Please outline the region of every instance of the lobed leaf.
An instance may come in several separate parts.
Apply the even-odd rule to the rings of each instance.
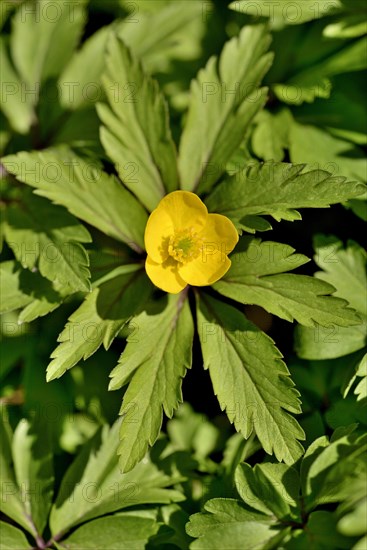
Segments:
[[[23,270],[17,262],[12,261],[0,262],[0,311],[3,313],[23,308],[19,315],[18,323],[30,322],[37,318],[45,315],[56,309],[62,302],[68,292],[45,279],[37,272],[33,273],[27,270]]]
[[[122,186],[114,176],[110,176],[102,172],[97,162],[88,162],[65,148],[61,150],[47,150],[40,152],[23,152],[5,157],[2,161],[7,171],[15,175],[17,179],[37,189],[36,194],[46,197],[55,203],[63,205],[74,215],[92,225],[108,235],[124,242],[134,249],[140,251],[144,248],[144,241],[143,237],[147,218],[147,213],[134,197]]]
[[[251,323],[237,310],[203,294],[198,303],[198,328],[204,360],[204,366],[209,372],[221,409],[226,411],[229,419],[246,439],[255,431],[265,451],[270,454],[274,453],[278,460],[283,460],[290,465],[302,455],[302,447],[298,440],[304,438],[303,431],[293,417],[287,412],[300,413],[299,393],[294,389],[286,366],[281,359],[281,355],[270,338]]]
[[[209,211],[224,214],[236,223],[240,223],[243,218],[250,215],[271,215],[276,221],[285,220],[292,221],[302,218],[296,209],[303,208],[325,208],[333,204],[361,195],[364,191],[365,186],[361,183],[351,182],[342,177],[332,176],[329,172],[322,170],[316,170],[304,171],[306,165],[295,165],[284,163],[267,162],[262,164],[252,164],[217,186],[206,201]]]
[[[199,193],[208,192],[225,171],[227,163],[240,145],[254,116],[265,103],[267,90],[258,86],[272,63],[272,54],[266,53],[269,46],[270,38],[265,28],[260,25],[244,27],[238,37],[232,39],[226,44],[218,61],[215,57],[210,58],[205,68],[199,71],[197,79],[192,82],[190,103],[186,123],[181,138],[179,150],[179,168],[181,189]]]
[[[6,209],[5,237],[15,256],[22,266],[34,271],[38,268],[41,274],[57,285],[69,287],[71,292],[90,290],[90,283],[89,260],[86,252],[81,243],[89,243],[91,239],[88,230],[63,208],[53,205],[48,201],[31,193],[26,193],[23,202],[11,205]]]
[[[194,329],[190,309],[184,292],[177,295],[167,295],[168,297],[157,302],[133,319],[130,326],[133,330],[126,347],[120,358],[119,363],[111,374],[110,389],[117,389],[128,383],[120,413],[123,417],[120,433],[121,442],[119,447],[120,465],[123,471],[130,471],[146,453],[148,446],[155,442],[161,428],[163,417],[163,410],[170,419],[174,411],[182,400],[181,384],[187,369],[191,367],[192,355],[192,344]]]
[[[69,318],[62,333],[58,337],[59,346],[51,354],[52,360],[47,368],[47,381],[52,380],[61,376],[80,361],[88,358],[103,344],[106,350],[110,346],[113,340],[122,328],[145,302],[151,289],[143,272],[138,272],[140,265],[127,265],[118,276],[103,283],[100,287],[96,288],[87,296],[82,304]]]
[[[103,125],[101,129],[101,141],[107,153],[114,163],[121,179],[124,183],[150,211],[154,209],[166,193],[177,189],[178,179],[175,146],[170,133],[167,104],[155,81],[144,72],[140,62],[130,52],[124,44],[115,35],[109,37],[106,59],[106,71],[102,78],[103,85],[109,105],[99,104],[98,113]]]

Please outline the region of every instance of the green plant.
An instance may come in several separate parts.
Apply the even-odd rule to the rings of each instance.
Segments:
[[[364,5],[340,0],[310,9],[307,3],[282,1],[268,14],[266,2],[234,2],[225,14],[230,40],[223,29],[219,5],[199,1],[101,2],[80,0],[55,6],[47,0],[5,4],[1,46],[3,98],[1,233],[4,241],[1,281],[4,344],[3,403],[19,406],[9,411],[5,434],[14,426],[13,451],[5,451],[6,475],[17,490],[1,511],[32,535],[39,548],[50,546],[73,548],[98,547],[99,530],[111,531],[111,540],[104,539],[103,548],[121,548],[115,540],[134,530],[141,535],[130,547],[173,545],[183,548],[242,548],[305,547],[326,548],[362,548],[360,523],[353,529],[347,519],[362,516],[364,496],[352,489],[364,476],[361,459],[366,391],[365,328],[365,251],[346,233],[343,217],[357,224],[365,215],[364,109],[358,87],[366,61],[363,55],[364,29],[358,16]],[[199,195],[209,211],[228,217],[240,235],[227,272],[211,286],[187,287],[179,294],[167,294],[154,287],[146,273],[144,233],[149,216],[165,195],[179,189]],[[95,512],[88,508],[75,524],[61,518],[60,492],[69,480],[74,488],[96,481],[101,467],[103,482],[136,483],[144,498],[132,503],[99,499]],[[203,421],[190,409],[182,405],[182,380],[193,364],[192,384],[203,360],[220,407],[230,421],[219,429],[219,418]],[[284,357],[263,323],[271,314],[271,323],[297,322],[294,348]],[[336,482],[330,509],[320,508],[305,467],[319,480]],[[338,203],[341,224],[336,237],[323,235],[322,210]],[[28,510],[17,491],[23,482],[41,483],[46,506],[30,501]],[[62,462],[83,447],[53,492],[51,449]],[[38,450],[42,411],[56,403],[57,422],[45,422],[50,451]],[[9,548],[29,544],[13,525],[5,525]],[[310,251],[312,236],[319,272],[314,274],[308,257],[293,247],[298,239],[302,252]],[[76,495],[65,516],[74,519],[85,503]],[[42,460],[49,475],[37,477]],[[249,305],[262,309],[257,322]],[[98,13],[112,22],[101,28]],[[318,215],[301,221],[308,208]],[[216,27],[222,29],[214,41],[211,32]],[[334,371],[334,381],[328,388],[328,376]],[[330,442],[324,435],[337,429]],[[87,36],[81,39],[88,16]],[[235,524],[225,527],[229,515]],[[48,355],[47,385],[44,372]],[[319,526],[327,525],[327,537]]]

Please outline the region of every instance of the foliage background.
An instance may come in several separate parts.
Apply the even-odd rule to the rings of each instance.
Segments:
[[[101,349],[54,381],[47,383],[45,372],[59,335],[87,289],[84,274],[89,262],[93,282],[119,267],[131,253],[89,223],[78,227],[70,217],[70,240],[76,248],[80,272],[65,272],[65,279],[77,292],[65,292],[61,306],[52,292],[64,293],[63,287],[50,289],[53,274],[33,256],[34,244],[25,233],[35,222],[18,218],[13,204],[24,203],[51,229],[57,242],[58,216],[66,216],[55,205],[32,194],[29,187],[16,181],[2,165],[2,233],[6,234],[2,252],[1,393],[2,421],[1,505],[2,517],[1,548],[250,548],[366,548],[366,482],[365,461],[366,395],[365,324],[344,328],[334,324],[313,329],[290,323],[255,306],[237,306],[275,341],[286,362],[301,397],[303,413],[296,418],[305,431],[305,456],[290,468],[265,453],[254,434],[246,440],[235,432],[215,397],[208,371],[203,369],[199,341],[194,339],[193,365],[182,383],[185,402],[171,420],[164,419],[161,434],[149,455],[128,473],[120,474],[117,453],[121,392],[108,392],[108,377],[125,345],[126,328],[106,351]],[[269,24],[275,61],[262,82],[270,88],[265,108],[254,117],[232,162],[234,167],[256,160],[301,163],[362,183],[366,180],[365,148],[366,111],[363,99],[366,61],[365,44],[365,5],[357,0],[280,2],[269,12],[271,2],[229,2],[184,0],[115,1],[93,0],[69,3],[77,15],[72,21],[58,16],[61,2],[44,2],[40,19],[34,23],[24,10],[36,3],[1,1],[1,156],[68,145],[85,158],[96,160],[109,174],[115,171],[101,143],[96,102],[104,98],[99,78],[105,69],[104,44],[108,32],[115,30],[158,81],[169,104],[172,134],[177,145],[187,114],[191,81],[212,55],[220,55],[225,43],[246,25]],[[302,221],[274,223],[270,240],[285,243],[312,259],[299,272],[326,280],[365,319],[365,254],[361,246],[366,211],[365,196],[361,195],[327,209],[302,210]],[[122,179],[134,176],[135,164],[126,162]],[[15,257],[25,264],[13,271]],[[73,88],[64,85],[69,82],[82,84]],[[223,106],[232,97],[224,93]],[[57,31],[50,20],[57,17]]]

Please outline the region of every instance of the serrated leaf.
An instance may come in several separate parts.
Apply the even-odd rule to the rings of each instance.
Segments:
[[[194,331],[193,322],[185,292],[161,300],[133,319],[131,326],[133,332],[122,355],[116,368],[111,373],[110,389],[117,389],[130,382],[125,393],[120,413],[123,417],[120,434],[121,441],[119,446],[120,466],[123,471],[129,471],[145,455],[149,445],[153,445],[159,434],[163,418],[163,410],[170,419],[174,411],[182,400],[181,385],[187,369],[191,367],[192,355],[192,343]]]
[[[284,537],[282,530],[275,527],[273,519],[254,511],[250,511],[240,502],[233,499],[216,498],[208,501],[204,506],[204,512],[192,515],[187,526],[187,534],[199,538],[189,546],[193,549],[243,550],[250,549],[256,550],[271,548]]]
[[[0,41],[0,61],[2,82],[1,91],[1,109],[6,116],[13,130],[22,134],[26,134],[34,120],[35,115],[33,108],[35,102],[33,94],[25,94],[23,86],[11,63],[7,50],[5,38],[1,36]],[[2,7],[5,5],[2,2]]]
[[[87,523],[80,527],[60,543],[58,547],[61,549],[65,547],[69,550],[84,550],[102,548],[105,550],[145,550],[150,538],[158,532],[159,525],[155,519],[138,515],[139,511],[134,512],[115,514],[111,516],[96,519]]]
[[[179,168],[181,188],[199,193],[209,191],[213,185],[225,171],[227,163],[241,143],[252,119],[263,105],[266,99],[267,89],[258,86],[272,63],[272,55],[267,52],[270,40],[264,26],[248,26],[243,28],[239,36],[227,42],[218,61],[215,57],[210,58],[205,68],[199,71],[197,79],[192,82],[190,103],[186,123],[181,139],[179,151]]]
[[[0,522],[1,542],[1,550],[29,550],[30,546],[29,543],[24,534],[21,530],[8,523],[2,521]]]
[[[42,534],[46,524],[52,501],[54,477],[53,468],[53,456],[51,448],[50,436],[47,431],[47,426],[38,419],[32,425],[24,419],[19,423],[14,433],[12,444],[12,451],[16,481],[19,489],[26,517],[33,527],[33,534]]]
[[[289,376],[289,371],[281,359],[281,355],[270,338],[251,323],[236,309],[203,295],[198,304],[198,327],[204,361],[204,367],[209,370],[215,394],[217,395],[221,409],[226,411],[229,419],[242,434],[247,439],[254,430],[265,451],[270,454],[274,453],[278,460],[282,460],[291,465],[302,453],[302,447],[298,440],[304,438],[303,431],[289,412],[300,413],[298,394]]]
[[[38,267],[41,275],[61,286],[69,286],[71,291],[90,291],[90,283],[89,260],[86,252],[81,244],[90,242],[91,238],[87,229],[83,226],[63,208],[53,205],[45,199],[38,197],[31,193],[26,193],[22,202],[8,207],[6,213],[5,235],[8,244],[13,251],[15,256],[22,266],[34,271]]]
[[[316,170],[304,171],[307,166],[284,163],[267,162],[263,164],[253,163],[245,169],[217,186],[205,202],[209,211],[224,214],[235,222],[249,215],[269,215],[278,221],[283,219],[292,221],[302,218],[296,209],[303,208],[325,208],[333,204],[361,195],[364,191],[364,185],[354,182],[349,182],[343,177],[332,176],[329,172],[322,170]]]
[[[58,337],[59,346],[51,354],[51,361],[47,368],[47,380],[50,381],[63,375],[65,371],[71,368],[80,361],[88,358],[103,344],[107,350],[115,337],[121,329],[144,303],[151,289],[144,272],[138,272],[140,265],[125,265],[125,273],[103,283],[100,287],[96,288],[87,296],[82,304],[69,318],[62,333]]]
[[[61,531],[66,532],[72,527],[86,521],[124,508],[145,504],[167,503],[182,500],[180,492],[167,488],[180,479],[168,476],[155,464],[147,458],[128,473],[122,474],[118,462],[117,448],[119,443],[118,432],[121,424],[117,421],[111,429],[106,425],[98,431],[94,437],[84,445],[81,451],[67,471],[61,483],[60,489],[52,509],[50,519],[51,532],[55,535]]]
[[[50,78],[58,75],[69,59],[81,36],[86,18],[86,12],[84,8],[85,0],[78,0],[70,5],[64,3],[58,4],[55,11],[55,4],[49,0],[27,1],[21,5],[12,19],[11,52],[14,63],[22,79],[37,97],[40,85]]]
[[[108,155],[114,162],[121,179],[130,190],[135,194],[148,210],[153,210],[166,193],[177,189],[178,179],[175,145],[172,139],[168,121],[168,109],[164,98],[159,90],[157,82],[145,74],[140,63],[116,36],[110,36],[106,58],[107,71],[102,78],[104,89],[108,99],[108,106],[102,104],[98,105],[98,113],[103,124],[101,131],[101,141]]]
[[[243,236],[237,246],[234,253],[230,256],[232,264],[230,272],[234,274],[240,274],[243,276],[254,276],[258,278],[269,275],[278,274],[296,269],[310,261],[305,255],[296,253],[294,248],[286,244],[269,241],[263,241],[259,238]]]
[[[243,266],[234,264],[234,269],[230,268],[225,277],[213,286],[218,292],[243,304],[255,304],[276,315],[290,322],[296,320],[307,327],[313,327],[318,324],[324,326],[336,325],[340,326],[359,325],[361,321],[360,317],[351,309],[347,307],[347,302],[329,295],[335,290],[332,286],[309,276],[290,274],[280,274],[261,277],[242,275],[241,270]]]
[[[335,0],[335,2],[330,2],[327,0],[321,0],[316,4],[309,0],[298,0],[290,2],[287,0],[281,0],[273,4],[270,3],[266,0],[256,0],[249,2],[246,0],[236,0],[229,5],[230,8],[243,14],[253,15],[258,18],[259,17],[269,18],[271,25],[275,28],[279,28],[285,25],[296,25],[324,17],[339,11],[343,8],[340,0]]]
[[[147,218],[147,213],[134,197],[122,186],[114,176],[110,176],[103,172],[95,162],[88,162],[70,151],[63,149],[29,153],[23,152],[17,155],[5,157],[2,162],[8,171],[13,174],[20,180],[37,189],[36,193],[47,198],[55,203],[65,206],[72,214],[96,227],[104,233],[128,244],[131,248],[140,251],[144,248],[144,241],[143,237]]]
[[[18,323],[30,322],[39,317],[47,314],[56,309],[61,303],[67,293],[63,293],[62,289],[55,287],[51,282],[44,278],[37,272],[33,273],[27,270],[23,270],[17,262],[10,261],[0,263],[0,311],[3,313],[17,309],[24,308],[20,313]]]

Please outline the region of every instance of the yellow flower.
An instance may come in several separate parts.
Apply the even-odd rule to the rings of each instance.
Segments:
[[[148,276],[157,287],[169,293],[178,293],[188,285],[199,286],[211,285],[222,277],[229,269],[231,262],[227,256],[233,249],[238,241],[238,233],[232,222],[225,216],[218,214],[209,214],[205,205],[196,194],[185,191],[174,191],[163,198],[156,209],[152,212],[148,220],[145,232],[145,244],[148,255],[145,266]]]

